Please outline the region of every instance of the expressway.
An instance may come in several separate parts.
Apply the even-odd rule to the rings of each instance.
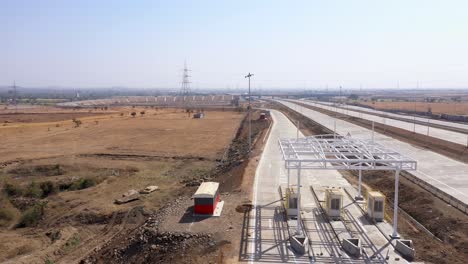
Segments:
[[[335,107],[330,105],[326,105],[321,103],[316,103],[305,100],[296,101],[294,102],[299,102],[320,108],[331,111],[341,113],[355,117],[384,124],[390,126],[396,127],[421,134],[427,135],[429,133],[430,136],[462,145],[467,145],[468,135],[464,133],[455,132],[444,129],[432,127],[428,127],[427,125],[422,125],[404,121],[364,113]]]
[[[379,133],[375,132],[374,136],[375,141],[389,148],[394,149],[404,155],[415,159],[418,163],[418,169],[412,172],[412,174],[436,188],[449,194],[466,204],[468,203],[468,178],[466,174],[468,171],[468,164],[454,160],[434,152],[400,141]],[[336,131],[338,134],[345,135],[349,134],[354,137],[362,139],[372,139],[372,131],[363,127],[338,119],[332,117],[321,113],[298,105],[290,101],[278,100],[282,104],[301,113],[309,118],[333,131],[336,123]]]
[[[356,204],[347,199],[345,205],[357,220],[354,224],[359,227],[360,231],[358,237],[362,236],[367,243],[364,254],[366,258],[355,259],[351,258],[343,251],[331,232],[324,227],[324,222],[309,186],[332,186],[355,190],[337,171],[331,170],[303,170],[301,174],[301,201],[302,215],[306,230],[311,242],[309,253],[304,255],[296,255],[291,249],[288,241],[289,235],[284,216],[279,210],[280,203],[279,186],[285,187],[287,183],[287,174],[278,143],[279,138],[296,138],[297,129],[289,119],[278,111],[271,110],[273,124],[270,133],[256,171],[253,189],[253,208],[250,214],[246,252],[242,254],[249,263],[368,263],[388,263],[386,256],[391,260],[399,257],[401,263],[406,263],[392,248],[393,243],[389,243],[385,235],[379,232],[376,226],[369,223],[362,216]],[[390,235],[392,226],[382,221],[380,228]],[[296,172],[291,170],[290,184],[297,187]]]
[[[362,111],[370,114],[381,115],[387,116],[388,118],[401,119],[405,119],[413,123],[412,120],[416,120],[417,122],[424,123],[428,122],[427,118],[418,116],[392,113],[359,106],[351,105],[344,105],[340,107],[350,110]],[[468,124],[453,122],[434,119],[429,120],[430,125],[439,125],[444,127],[460,129],[468,131]],[[324,102],[310,101],[312,102],[321,104],[326,105],[333,106],[333,103],[328,102]]]

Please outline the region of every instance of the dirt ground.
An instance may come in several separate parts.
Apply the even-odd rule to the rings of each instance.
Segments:
[[[128,109],[123,109],[112,115],[83,117],[79,119],[82,123],[78,128],[72,120],[73,113],[64,121],[32,123],[10,123],[5,126],[0,126],[0,162],[9,162],[19,159],[33,159],[66,155],[97,154],[101,153],[150,155],[169,156],[167,155],[200,156],[213,159],[223,152],[232,138],[233,133],[243,115],[239,113],[230,111],[222,112],[211,112],[203,119],[194,119],[180,110],[170,109]],[[137,117],[131,117],[129,113],[133,111],[137,113]],[[140,111],[145,111],[144,116],[140,115]]]
[[[399,110],[412,111],[416,110],[418,112],[428,112],[429,108],[433,112],[431,113],[440,114],[468,115],[468,103],[464,102],[456,103],[458,102],[442,103],[416,102],[367,102],[361,101],[358,103],[372,107],[378,110]]]
[[[407,180],[403,177],[400,177],[400,185],[399,206],[424,226],[443,242],[438,241],[419,229],[401,214],[399,216],[399,232],[405,237],[413,240],[416,250],[416,260],[423,261],[429,263],[465,263],[468,256],[468,216],[439,199],[420,187]],[[394,190],[394,178],[393,173],[385,172],[368,172],[363,174],[363,182],[366,188],[370,190],[377,190],[383,192],[390,201],[393,202]],[[294,122],[300,120],[303,125],[300,130],[306,135],[323,134],[330,131],[321,130],[320,125],[306,118],[302,115],[279,104],[275,104],[271,106],[283,112]],[[339,171],[349,182],[356,185],[356,173],[349,171]],[[393,212],[389,205],[386,208],[386,219],[391,222]]]
[[[187,188],[176,200],[170,202],[162,209],[148,218],[147,222],[137,229],[118,236],[82,260],[82,263],[198,263],[238,263],[241,241],[241,234],[244,227],[244,220],[246,216],[243,205],[250,204],[250,193],[256,167],[263,147],[264,139],[270,123],[264,120],[258,120],[258,112],[253,115],[252,132],[255,144],[250,156],[247,151],[247,128],[245,119],[232,144],[228,155],[231,162],[225,163],[219,171],[213,176],[216,181],[220,182],[221,198],[225,203],[221,217],[199,217],[193,216],[193,201],[189,196],[196,190],[196,186]]]
[[[92,115],[79,117],[81,124],[77,127],[71,119],[77,117],[75,112],[65,113],[60,109],[60,118],[53,117],[20,123],[21,114],[16,114],[17,121],[0,127],[0,183],[2,191],[0,195],[0,240],[11,242],[0,244],[0,262],[15,263],[75,263],[118,235],[139,227],[176,197],[189,197],[196,187],[191,187],[188,183],[210,179],[220,168],[232,166],[229,162],[223,162],[223,157],[237,155],[229,147],[245,114],[231,111],[207,111],[205,119],[193,119],[179,109],[117,108]],[[50,182],[57,185],[83,179],[91,179],[95,185],[84,189],[59,191],[45,197],[33,198],[24,194],[35,184]],[[35,226],[20,228],[15,227],[22,215],[37,202],[46,202],[44,213]],[[158,185],[161,189],[128,204],[117,205],[112,202],[130,189],[139,190],[149,185]],[[7,182],[23,189],[23,194],[7,194],[4,189]],[[132,111],[139,113],[134,117],[129,116]]]

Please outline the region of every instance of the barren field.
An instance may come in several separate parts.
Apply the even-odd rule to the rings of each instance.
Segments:
[[[461,103],[452,102],[450,103],[440,103],[418,102],[364,102],[362,101],[358,103],[369,106],[378,110],[402,110],[409,111],[426,112],[430,109],[434,114],[445,114],[464,115],[468,115],[468,103],[465,102]]]
[[[139,227],[161,208],[179,196],[188,197],[194,190],[192,182],[211,179],[222,158],[235,155],[229,147],[245,114],[231,111],[207,111],[205,119],[194,119],[180,109],[116,108],[114,109],[76,112],[72,110],[55,109],[41,119],[26,120],[28,116],[38,114],[28,108],[28,113],[14,115],[12,121],[0,127],[0,240],[10,242],[0,244],[0,262],[15,263],[75,263],[118,235]],[[140,190],[149,185],[157,185],[161,189],[150,194],[140,196],[138,200],[117,206],[113,201],[131,189]],[[131,111],[137,113],[135,117],[130,116]],[[53,115],[54,110],[59,117]]]

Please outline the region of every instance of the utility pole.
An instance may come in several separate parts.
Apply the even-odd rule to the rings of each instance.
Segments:
[[[248,75],[245,76],[245,78],[248,78],[248,92],[249,96],[248,105],[248,110],[249,128],[248,142],[249,144],[249,152],[251,149],[251,80],[250,80],[253,75],[254,77],[254,74],[251,74],[249,71]]]

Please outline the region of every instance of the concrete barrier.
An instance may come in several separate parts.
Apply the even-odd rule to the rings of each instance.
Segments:
[[[413,260],[415,255],[415,250],[413,246],[412,240],[398,240],[396,241],[395,250],[398,252],[404,257],[409,260]]]
[[[359,238],[351,238],[347,239],[343,239],[342,244],[342,246],[346,253],[347,253],[351,256],[355,257],[359,257],[360,256],[362,251],[362,247],[361,242]]]
[[[293,250],[298,254],[305,254],[307,251],[308,253],[309,245],[309,241],[307,236],[299,236],[291,235],[290,238],[290,243]]]
[[[407,179],[415,184],[416,184],[445,202],[456,208],[462,212],[468,215],[468,204],[465,203],[456,198],[449,194],[435,187],[411,174],[407,172],[403,172],[401,175]]]

